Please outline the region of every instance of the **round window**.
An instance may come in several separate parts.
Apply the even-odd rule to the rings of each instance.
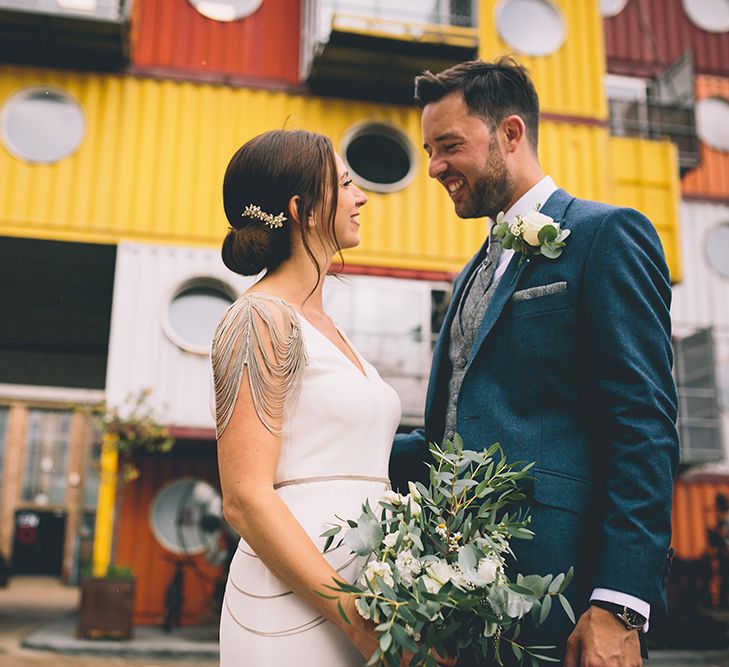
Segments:
[[[368,123],[352,127],[342,139],[343,148],[342,152],[343,158],[357,184],[370,191],[387,193],[402,190],[411,182],[415,175],[417,167],[417,158],[413,145],[405,134],[395,127],[381,123]]]
[[[725,278],[729,278],[729,222],[725,222],[717,226],[708,234],[706,244],[706,249],[709,261],[715,270]]]
[[[729,31],[729,2],[726,0],[682,0],[683,8],[690,20],[698,27],[709,32],[721,33]]]
[[[0,120],[0,127],[3,142],[10,153],[22,159],[35,163],[52,163],[68,156],[76,150],[82,141],[85,130],[85,122],[83,112],[79,104],[65,91],[51,87],[30,87],[17,92],[5,103]]]
[[[215,547],[219,539],[222,525],[222,502],[219,493],[206,481],[188,478],[175,480],[162,488],[155,497],[152,503],[150,513],[150,523],[154,536],[163,547],[176,554],[193,555],[202,553]]]
[[[170,339],[179,347],[187,351],[203,355],[208,355],[215,328],[226,309],[233,303],[236,297],[232,288],[218,279],[212,278],[196,278],[186,282],[174,292],[162,321],[164,329]]]
[[[713,148],[724,151],[729,151],[729,100],[717,97],[709,97],[699,101],[696,106],[696,116],[697,132],[701,140]]]
[[[542,56],[553,53],[560,48],[566,37],[566,25],[561,11],[549,0],[502,0],[496,11],[496,25],[503,40],[517,51],[527,55]]]
[[[603,17],[608,18],[618,15],[624,8],[627,3],[627,0],[600,0],[600,10]]]
[[[199,13],[210,19],[223,22],[229,22],[244,18],[255,12],[262,5],[262,0],[190,0],[191,3]]]

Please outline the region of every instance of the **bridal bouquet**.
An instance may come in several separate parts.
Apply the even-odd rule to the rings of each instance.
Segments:
[[[533,465],[508,464],[498,444],[482,452],[465,450],[458,434],[453,441],[445,441],[443,448],[431,442],[430,485],[409,483],[409,494],[402,495],[390,490],[381,497],[378,514],[365,502],[359,520],[346,520],[348,528],[340,539],[359,555],[369,560],[354,584],[336,580],[330,590],[354,594],[356,611],[376,624],[380,645],[367,664],[398,665],[405,650],[414,654],[411,665],[437,666],[433,653],[455,655],[466,646],[502,665],[502,651],[507,645],[519,663],[537,667],[541,661],[559,662],[547,654],[550,646],[525,646],[518,641],[523,623],[529,618],[537,626],[546,620],[555,597],[573,622],[575,617],[563,593],[571,581],[572,571],[554,576],[520,575],[512,582],[506,574],[505,560],[512,555],[511,538],[530,539],[529,516],[517,506],[525,497],[518,487]],[[335,525],[321,535],[326,537],[326,551],[346,526]],[[348,620],[340,603],[340,613]]]

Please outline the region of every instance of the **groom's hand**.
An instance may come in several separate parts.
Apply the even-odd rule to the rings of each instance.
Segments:
[[[639,638],[637,630],[627,630],[615,616],[609,611],[592,606],[580,618],[574,630],[568,639],[563,667],[640,667],[642,663]]]

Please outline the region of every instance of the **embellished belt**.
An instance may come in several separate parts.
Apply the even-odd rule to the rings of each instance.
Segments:
[[[321,482],[332,481],[351,481],[380,482],[390,487],[390,479],[386,477],[350,474],[341,474],[339,475],[327,475],[296,478],[275,483],[273,488],[277,489],[288,486]]]

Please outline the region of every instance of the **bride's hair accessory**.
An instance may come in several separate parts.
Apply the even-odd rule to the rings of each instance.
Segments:
[[[241,215],[244,217],[250,217],[259,219],[272,229],[280,228],[287,219],[283,212],[276,215],[271,214],[264,211],[258,205],[250,204],[244,209]]]

